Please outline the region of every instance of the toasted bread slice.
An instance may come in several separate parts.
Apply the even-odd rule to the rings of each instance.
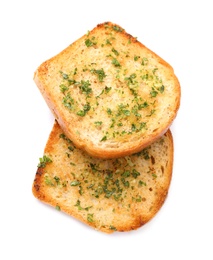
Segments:
[[[75,147],[72,141],[66,137],[59,125],[56,121],[48,140],[44,151],[44,155],[40,160],[32,188],[34,196],[41,201],[50,205],[68,214],[100,231],[108,233],[115,231],[128,231],[137,229],[152,219],[159,210],[163,204],[167,195],[171,181],[173,164],[173,139],[170,129],[159,139],[151,145],[140,152],[133,155],[115,159],[102,159],[89,156],[87,153]]]
[[[136,153],[156,140],[167,131],[176,116],[180,103],[180,87],[179,82],[171,66],[119,26],[110,22],[106,22],[97,26],[58,54],[40,65],[35,72],[34,80],[59,123],[68,138],[72,140],[77,147],[87,151],[90,155],[101,158],[116,158]]]

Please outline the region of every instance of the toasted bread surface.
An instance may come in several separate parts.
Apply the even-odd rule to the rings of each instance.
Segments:
[[[58,54],[40,65],[35,72],[34,80],[67,137],[72,140],[77,147],[84,150],[91,155],[100,158],[116,158],[136,153],[156,140],[167,131],[176,116],[180,103],[180,85],[172,67],[165,61],[119,26],[110,22],[98,25],[92,30],[73,43]]]
[[[80,149],[76,148],[72,141],[65,135],[56,120],[44,150],[44,155],[40,160],[33,184],[32,190],[35,197],[41,201],[50,205],[66,213],[99,231],[110,233],[117,231],[128,231],[137,229],[153,218],[160,209],[164,202],[168,192],[172,176],[173,160],[173,138],[169,129],[162,137],[140,152],[132,155],[114,159],[103,159],[92,157]]]

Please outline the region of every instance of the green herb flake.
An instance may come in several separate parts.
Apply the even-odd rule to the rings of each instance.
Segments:
[[[74,149],[74,147],[72,146],[68,146],[68,149],[71,151],[75,150]]]
[[[83,110],[79,110],[76,114],[79,116],[84,117],[86,114],[87,113]]]
[[[90,95],[88,94],[92,93],[92,88],[89,87],[91,84],[88,79],[87,81],[81,80],[80,84],[79,82],[79,87],[81,91],[87,95]]]
[[[163,93],[165,88],[163,84],[162,86],[161,86],[157,89],[161,92],[159,93]]]
[[[78,111],[77,114],[78,115],[82,117],[86,115],[86,114],[91,108],[90,104],[88,103],[84,105],[83,110]]]
[[[46,175],[45,178],[45,184],[49,186],[54,186],[54,184],[48,175]]]
[[[81,184],[80,181],[76,180],[75,180],[71,182],[70,185],[71,186],[77,186]]]
[[[146,160],[150,159],[150,157],[149,153],[148,148],[144,148],[140,153],[139,151],[139,155],[143,155],[141,156]]]
[[[54,179],[56,182],[58,186],[60,182],[60,178],[56,176],[54,178]]]
[[[125,78],[125,80],[126,80],[128,85],[133,84],[133,86],[136,82],[137,84],[137,81],[133,80],[138,76],[134,73],[132,74],[128,77]]]
[[[60,211],[61,210],[59,205],[56,205],[55,209],[56,207],[56,210]]]
[[[121,180],[123,184],[125,187],[129,187],[129,181],[126,181],[125,178],[121,178]]]
[[[60,70],[61,76],[62,74],[63,79],[67,80],[69,78],[68,74],[64,73],[61,71]]]
[[[112,45],[112,44],[109,39],[106,39],[106,45]]]
[[[78,210],[86,210],[87,211],[91,208],[93,207],[91,206],[85,207],[85,208],[81,206],[81,204],[80,200],[77,200],[76,204],[74,206],[78,207]]]
[[[101,141],[106,141],[107,140],[107,136],[106,135],[99,141],[103,142]]]
[[[98,171],[98,166],[96,164],[90,163],[90,166],[93,172],[98,172],[99,170]]]
[[[83,193],[83,189],[82,186],[79,186],[79,194],[82,195],[83,195],[84,191]]]
[[[155,97],[159,94],[158,93],[152,86],[152,89],[150,93],[151,97]]]
[[[36,166],[39,168],[44,168],[45,167],[47,163],[51,163],[52,161],[50,158],[45,155],[41,158],[39,158],[39,164]]]
[[[87,217],[87,221],[92,223],[93,221],[94,223],[94,218],[93,220],[94,214],[89,214],[88,212]]]
[[[148,59],[144,57],[143,59],[142,57],[142,63],[141,63],[143,66],[148,65]]]
[[[142,200],[142,198],[139,194],[139,196],[135,198],[133,197],[132,196],[132,200],[136,202],[141,202]]]
[[[111,230],[117,231],[116,227],[115,227],[112,225],[110,225],[109,228]]]
[[[137,56],[135,54],[134,58],[134,61],[137,61],[140,57],[141,56]]]
[[[68,139],[64,133],[61,133],[59,136],[59,138],[61,138],[69,143],[73,143],[72,142],[69,138]]]
[[[97,126],[101,126],[103,122],[101,121],[97,121],[93,123]]]
[[[140,172],[139,172],[135,169],[134,168],[131,174],[132,174],[132,176],[136,179],[139,175],[140,177]]]
[[[89,39],[89,38],[85,40],[85,44],[88,48],[89,47],[96,45],[98,43],[95,41],[95,37],[92,37],[92,39]]]
[[[117,56],[119,56],[119,53],[116,49],[112,48],[112,52]]]
[[[102,67],[101,69],[97,70],[96,69],[92,69],[91,72],[92,73],[97,75],[100,82],[103,82],[105,77],[106,77],[106,75]]]
[[[112,88],[113,87],[108,87],[106,85],[104,91],[105,89],[105,93],[109,93],[109,92]]]
[[[121,67],[121,65],[116,58],[113,58],[112,60],[112,64],[116,67]]]
[[[154,179],[157,178],[157,175],[153,173],[152,176]]]
[[[113,24],[112,29],[117,32],[122,32],[124,30],[118,26],[114,25]]]
[[[66,85],[62,84],[58,87],[60,87],[60,91],[63,93],[64,93],[69,89]]]
[[[140,179],[138,183],[139,187],[146,186],[146,183],[141,180]]]
[[[112,110],[109,108],[107,108],[107,114],[111,115],[112,114]]]
[[[159,68],[154,68],[152,72],[153,72],[154,76],[155,74],[158,69]]]
[[[73,108],[74,103],[74,99],[70,96],[70,93],[67,94],[67,95],[63,97],[62,102],[63,105],[70,110],[74,109]]]
[[[127,170],[123,172],[121,176],[126,178],[127,177],[131,176],[130,175],[130,171],[128,170]]]
[[[157,110],[153,109],[149,112],[151,113],[145,116],[148,117],[149,117],[153,115],[156,111]]]

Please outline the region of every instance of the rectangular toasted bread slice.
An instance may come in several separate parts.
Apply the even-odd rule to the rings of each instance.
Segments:
[[[46,145],[43,156],[40,158],[32,189],[34,196],[41,201],[50,205],[66,213],[99,231],[110,233],[117,231],[128,231],[137,229],[153,218],[160,209],[164,202],[168,192],[172,176],[173,160],[173,138],[169,129],[162,137],[140,152],[133,155],[115,159],[103,159],[92,157],[83,151],[75,147],[74,143],[66,136],[57,122],[55,122]]]
[[[100,158],[116,158],[136,153],[156,140],[167,131],[176,116],[180,102],[180,87],[179,82],[171,66],[161,58],[118,25],[109,22],[98,25],[55,56],[41,64],[35,72],[34,79],[48,105],[67,137],[72,140],[76,147],[84,150],[91,155]]]

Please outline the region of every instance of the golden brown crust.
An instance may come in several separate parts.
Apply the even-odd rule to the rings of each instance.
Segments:
[[[130,155],[139,151],[152,143],[165,133],[175,119],[180,103],[180,86],[172,67],[165,61],[116,24],[108,22],[98,25],[90,32],[73,43],[57,55],[42,64],[35,72],[34,79],[37,85],[58,122],[65,133],[75,144],[78,148],[82,149],[91,155],[100,158],[116,158]]]
[[[63,133],[63,132],[56,121],[51,132],[44,151],[44,157],[40,160],[33,184],[32,190],[35,197],[41,201],[46,203],[63,211],[97,230],[109,233],[116,231],[123,232],[137,229],[153,218],[160,209],[164,202],[168,192],[172,176],[173,158],[173,141],[170,129],[159,139],[150,146],[137,154],[116,159],[100,159],[90,156],[81,150],[77,149],[74,145]]]

